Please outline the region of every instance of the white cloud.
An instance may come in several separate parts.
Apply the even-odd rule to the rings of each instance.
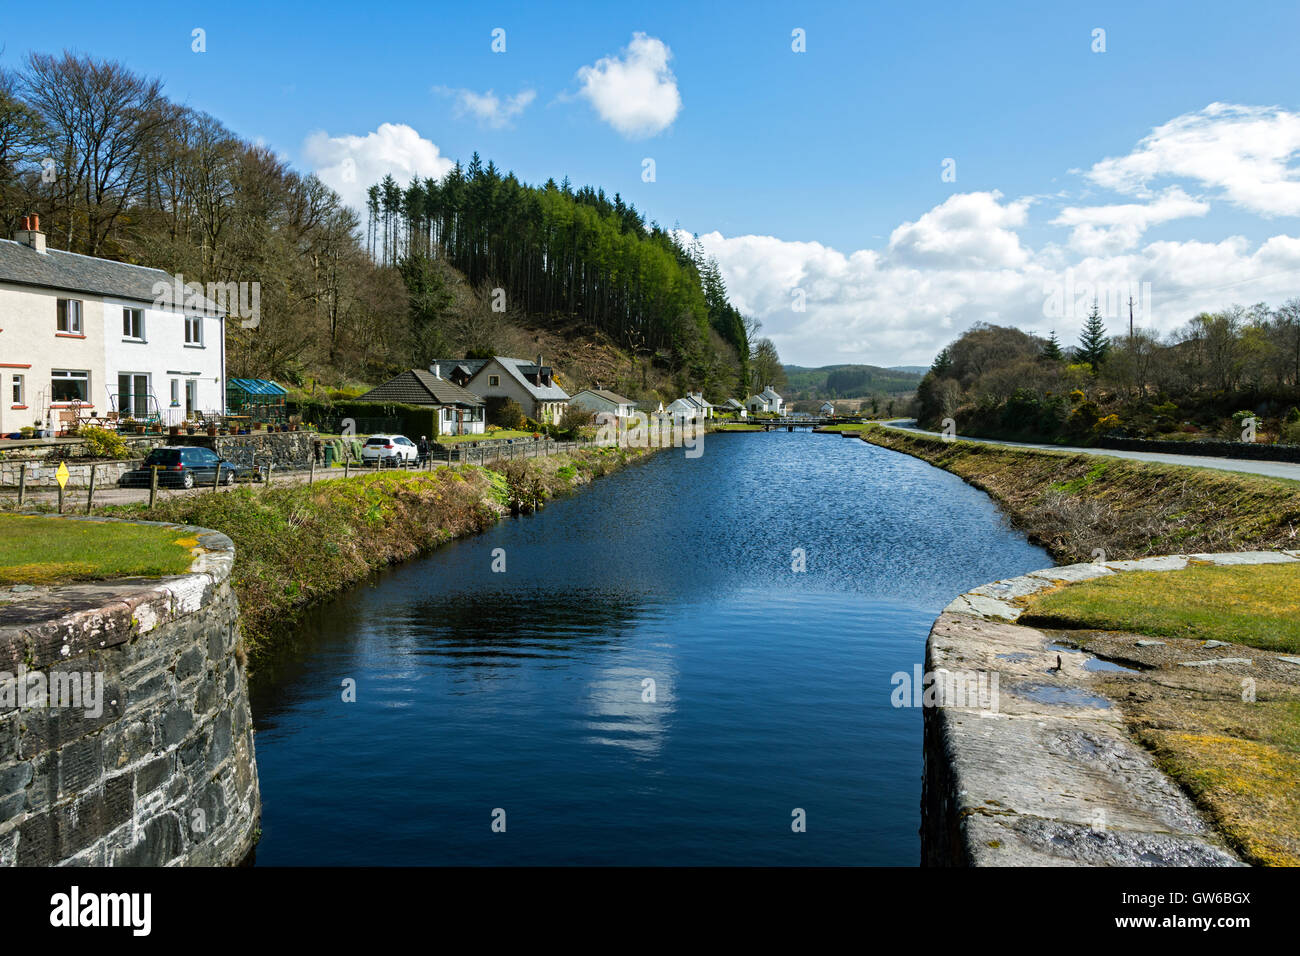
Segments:
[[[1300,277],[1300,238],[1278,235],[1257,244],[1237,235],[1216,243],[1159,241],[1129,254],[1062,258],[1059,246],[1032,250],[1016,245],[1019,255],[994,255],[1001,265],[979,264],[959,242],[946,261],[940,255],[918,262],[912,246],[845,253],[816,242],[788,242],[769,236],[726,237],[714,232],[699,236],[706,253],[717,258],[734,305],[762,322],[762,335],[772,337],[785,361],[806,366],[856,361],[882,365],[927,364],[942,347],[977,321],[1016,326],[1042,334],[1054,329],[1063,342],[1074,342],[1081,326],[1082,308],[1065,317],[1049,314],[1049,291],[1067,286],[1089,304],[1096,290],[1112,329],[1123,328],[1128,313],[1105,307],[1108,290],[1121,303],[1130,289],[1136,292],[1138,324],[1165,335],[1200,311],[1217,309],[1234,302],[1281,301],[1295,295]],[[951,213],[951,199],[917,220],[933,222]],[[988,235],[998,238],[1003,230],[996,215],[984,215]],[[793,311],[794,289],[805,291],[806,312]],[[1144,283],[1150,283],[1150,314],[1145,314]],[[1008,217],[1013,204],[999,204]]]
[[[502,99],[491,90],[481,93],[466,89],[453,89],[445,87],[435,87],[434,92],[453,97],[457,116],[473,116],[484,126],[497,129],[506,127],[524,111],[536,98],[536,91],[529,89],[523,90],[517,94]]]
[[[913,222],[904,223],[894,230],[889,241],[890,255],[909,263],[962,267],[1015,267],[1024,263],[1028,255],[1014,229],[1025,224],[1030,200],[1023,199],[1004,205],[1000,203],[1001,192],[955,194]]]
[[[1300,114],[1276,108],[1215,104],[1157,126],[1126,156],[1101,160],[1084,173],[1088,183],[1124,197],[1090,205],[1061,195],[1007,199],[997,192],[958,193],[893,230],[884,248],[846,253],[815,242],[786,242],[770,236],[725,237],[715,231],[700,237],[707,253],[716,256],[736,307],[760,320],[787,362],[818,365],[832,363],[927,364],[940,348],[977,321],[1011,325],[1042,334],[1054,329],[1065,343],[1077,338],[1083,313],[1096,295],[1114,330],[1127,325],[1127,294],[1134,294],[1137,324],[1163,335],[1180,326],[1199,311],[1261,301],[1277,304],[1300,293],[1300,237],[1283,234],[1251,239],[1234,234],[1221,239],[1141,242],[1150,227],[1185,218],[1210,216],[1216,199],[1264,217],[1300,214],[1300,170],[1291,165],[1300,153]],[[1034,207],[1063,203],[1049,224],[1071,229],[1069,242],[1028,246],[1024,237]],[[793,311],[794,289],[803,289],[807,311]]]
[[[440,153],[439,148],[408,125],[385,123],[363,136],[351,135],[331,136],[323,130],[312,134],[304,142],[303,153],[308,163],[321,180],[338,192],[347,204],[364,215],[367,189],[389,173],[404,186],[413,176],[442,178],[455,164]]]
[[[667,45],[657,38],[638,32],[619,57],[604,57],[591,66],[583,66],[576,76],[582,85],[579,94],[587,99],[600,117],[627,138],[642,138],[660,133],[671,125],[681,110],[682,102],[675,77],[668,65],[672,55]]]
[[[1052,224],[1072,227],[1071,247],[1082,254],[1114,254],[1134,248],[1150,226],[1181,218],[1206,216],[1210,208],[1209,203],[1189,196],[1178,187],[1172,187],[1151,203],[1127,203],[1093,206],[1073,206],[1064,208]]]
[[[1215,191],[1234,204],[1265,216],[1300,215],[1300,171],[1291,162],[1300,152],[1300,115],[1277,107],[1258,107],[1213,103],[1201,110],[1177,117],[1153,129],[1129,155],[1099,161],[1087,172],[1087,178],[1099,186],[1138,197],[1150,196],[1152,181],[1173,178],[1192,180]]]

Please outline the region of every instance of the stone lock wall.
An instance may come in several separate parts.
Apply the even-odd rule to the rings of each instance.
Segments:
[[[58,588],[0,589],[0,865],[67,865],[101,866],[238,864],[248,857],[256,841],[260,803],[245,670],[237,623],[237,603],[228,580],[235,550],[228,538],[212,531],[171,526],[200,543],[188,574],[157,580],[71,585]],[[103,675],[102,713],[93,717],[80,707],[51,708],[52,700],[14,707],[17,680],[32,672]],[[45,520],[103,521],[108,519],[51,516]]]

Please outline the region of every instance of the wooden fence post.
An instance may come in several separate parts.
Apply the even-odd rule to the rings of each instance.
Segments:
[[[313,485],[314,483],[315,463],[314,456],[310,464],[309,481],[309,485]]]
[[[265,487],[269,488],[271,484],[273,468],[274,467],[273,462],[268,462],[265,479]]]
[[[96,488],[97,469],[97,465],[92,462],[90,469],[86,513],[89,516],[93,510],[93,500]]]
[[[24,461],[20,466],[20,471],[18,491],[18,507],[21,508],[24,502],[25,497],[27,472],[28,464]]]
[[[151,477],[149,501],[149,509],[154,508],[158,487],[158,465],[151,466]]]

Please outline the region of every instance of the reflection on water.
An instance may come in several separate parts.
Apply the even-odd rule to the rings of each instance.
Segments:
[[[265,815],[258,864],[471,864],[916,863],[919,847],[920,711],[890,707],[891,675],[919,664],[932,618],[954,595],[979,584],[1051,564],[1047,556],[1005,527],[987,498],[949,474],[861,442],[805,433],[709,436],[701,459],[670,452],[597,482],[582,493],[384,574],[308,616],[297,648],[257,674],[252,693]],[[807,833],[790,831],[792,809],[807,810]],[[505,834],[489,829],[494,807],[507,810]],[[342,682],[356,680],[357,702],[342,702]],[[506,573],[491,571],[496,548],[506,550]],[[806,572],[792,572],[793,550],[806,553]]]

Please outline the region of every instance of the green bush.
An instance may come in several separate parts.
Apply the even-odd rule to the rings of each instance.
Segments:
[[[485,399],[487,423],[505,429],[517,430],[522,428],[525,419],[522,407],[514,400],[504,396],[494,396]]]
[[[1280,433],[1280,442],[1284,444],[1300,445],[1300,420],[1292,422],[1288,422],[1282,426]]]
[[[120,460],[131,457],[128,445],[117,433],[100,427],[85,427],[80,429],[77,437],[85,444],[89,458]]]

